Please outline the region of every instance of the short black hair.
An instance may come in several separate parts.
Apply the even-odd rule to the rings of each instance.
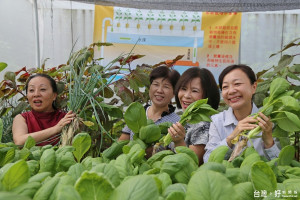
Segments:
[[[243,71],[248,77],[250,81],[251,85],[253,85],[256,81],[257,79],[255,74],[251,67],[248,66],[243,64],[240,64],[236,65],[231,65],[227,67],[223,70],[219,76],[219,85],[221,90],[222,90],[222,86],[224,77],[230,72],[236,69],[239,69]]]
[[[150,83],[151,85],[153,81],[158,78],[163,78],[169,80],[173,88],[174,91],[175,89],[176,84],[180,77],[180,76],[179,72],[173,69],[166,66],[160,66],[153,69],[150,74]]]
[[[194,67],[187,69],[181,76],[178,82],[177,83],[175,90],[175,97],[176,103],[178,108],[182,108],[179,100],[178,95],[180,88],[181,88],[186,85],[195,78],[200,78],[202,90],[203,92],[203,99],[208,98],[208,102],[207,102],[212,108],[217,109],[219,105],[220,99],[220,92],[214,77],[212,73],[207,69],[205,68]]]

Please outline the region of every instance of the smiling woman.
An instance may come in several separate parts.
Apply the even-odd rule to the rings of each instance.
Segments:
[[[212,151],[218,147],[224,145],[230,148],[226,156],[227,160],[235,146],[232,142],[239,134],[246,130],[251,130],[260,125],[262,131],[260,134],[262,138],[251,139],[253,146],[258,153],[270,160],[274,158],[278,157],[280,151],[272,135],[272,129],[273,125],[270,118],[266,117],[263,113],[259,113],[259,117],[255,119],[251,114],[257,113],[258,109],[252,101],[252,98],[256,91],[257,85],[256,76],[252,69],[248,66],[239,64],[241,65],[233,65],[229,66],[222,71],[219,77],[219,84],[222,91],[222,96],[225,102],[229,107],[229,109],[215,115],[211,117],[212,121],[210,125],[209,134],[209,141],[206,147],[206,151],[204,157],[205,162],[207,162]],[[248,146],[250,146],[250,141],[248,141]],[[254,124],[258,121],[258,125]]]
[[[71,111],[67,113],[62,112],[56,109],[54,102],[57,96],[57,91],[56,82],[49,76],[45,74],[35,74],[28,78],[25,88],[26,90],[27,98],[32,110],[18,115],[14,118],[12,130],[15,144],[20,145],[24,144],[28,136],[32,136],[40,147],[49,144],[53,145],[57,145],[60,139],[60,133],[62,129],[65,125],[70,123],[75,116]]]
[[[180,74],[175,70],[171,69],[166,66],[161,66],[152,70],[150,74],[150,81],[149,96],[151,101],[151,105],[148,104],[145,106],[147,119],[153,120],[155,124],[159,124],[165,122],[169,122],[174,123],[179,121],[180,117],[174,112],[176,108],[171,105],[171,101],[174,96],[175,86],[180,76]],[[121,131],[123,132],[119,140],[128,140],[133,139],[134,134],[127,126]],[[151,150],[148,150],[148,156]]]
[[[189,105],[198,100],[203,99],[208,99],[207,104],[209,104],[212,108],[217,109],[219,104],[220,98],[219,90],[215,80],[211,72],[204,68],[193,67],[185,71],[180,78],[176,86],[175,96],[177,107],[182,108],[183,111],[185,111]],[[181,123],[178,122],[174,124],[169,128],[169,132],[176,147],[179,146],[186,146],[193,150],[196,154],[198,156],[199,164],[203,164],[203,156],[205,152],[204,150],[205,146],[208,141],[208,132],[210,123],[202,121],[202,122],[193,125],[189,124],[184,127]]]

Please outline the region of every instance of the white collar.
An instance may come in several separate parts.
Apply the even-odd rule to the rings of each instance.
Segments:
[[[226,111],[225,109],[224,116],[224,126],[227,126],[232,124],[237,125],[238,123],[238,121],[233,113],[233,110],[230,106]],[[258,111],[258,110],[257,106],[253,103],[252,104],[252,109],[251,114],[257,113]]]

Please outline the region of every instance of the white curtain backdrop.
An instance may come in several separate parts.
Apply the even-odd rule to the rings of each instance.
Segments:
[[[72,49],[75,51],[85,46],[87,46],[93,42],[94,16],[94,5],[71,2],[66,1],[62,2],[53,1],[52,3],[48,0],[43,0],[38,3],[40,34],[41,38],[40,42],[41,48],[41,60],[49,58],[46,63],[55,66],[61,64],[66,63]]]
[[[248,64],[256,71],[269,68],[273,65],[276,65],[280,58],[280,54],[271,58],[269,58],[270,55],[279,51],[282,47],[296,38],[300,37],[300,20],[298,20],[300,16],[300,10],[291,10],[287,11],[260,12],[250,13],[243,13],[242,18],[241,40],[240,57],[240,63]],[[293,49],[293,53],[290,49],[282,53],[284,54],[295,53],[299,52],[299,48]],[[294,59],[294,63],[299,63],[300,59],[299,56]]]
[[[38,12],[40,51],[40,57],[41,63],[46,59],[46,68],[54,67],[67,62],[72,48],[76,51],[81,48],[87,46],[93,42],[94,12],[94,5],[67,1],[43,0],[38,0]],[[8,68],[0,73],[0,79],[1,81],[6,70],[15,71],[25,66],[28,68],[37,68],[36,35],[34,8],[33,0],[0,0],[0,62],[4,62],[8,64]]]

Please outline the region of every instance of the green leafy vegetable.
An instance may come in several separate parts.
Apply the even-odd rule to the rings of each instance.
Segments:
[[[140,128],[147,125],[147,120],[145,110],[143,106],[139,103],[138,102],[134,102],[130,104],[126,111],[124,115],[124,119],[128,127],[136,134],[138,134],[140,129]]]
[[[114,187],[117,187],[120,183],[120,177],[118,171],[114,166],[115,165],[111,164],[101,163],[103,164],[99,164],[93,167],[93,168],[90,170],[98,173],[102,173],[105,174],[106,177],[110,180]]]
[[[161,167],[160,171],[168,173],[173,181],[179,183],[183,183],[187,184],[189,182],[191,175],[191,173],[197,169],[198,168],[198,164],[196,164],[190,156],[184,153],[180,153],[178,154],[170,155],[163,158],[162,160]]]
[[[284,181],[283,182],[284,187],[286,192],[288,193],[288,191],[296,191],[298,195],[296,196],[299,198],[300,189],[299,187],[300,183],[300,179],[298,178],[294,179],[295,178],[291,179],[288,179]]]
[[[71,152],[67,152],[64,154],[56,154],[55,171],[57,172],[64,171],[68,171],[69,167],[70,167],[76,163],[76,162],[72,153]]]
[[[238,199],[249,200],[253,200],[254,194],[254,190],[251,182],[244,182],[242,183],[241,183],[234,185],[234,189],[238,197]]]
[[[66,185],[74,187],[75,182],[73,178],[69,175],[64,173],[62,173],[60,177],[60,179],[58,183],[55,187],[49,199],[49,200],[53,200],[57,199],[58,192],[61,187],[64,186],[68,186]]]
[[[154,124],[152,124],[150,125],[144,126],[140,128],[139,134],[139,138],[143,141],[148,144],[152,144],[151,143],[156,141],[160,139],[161,135],[161,131],[158,125]]]
[[[12,164],[9,168],[4,174],[2,179],[1,182],[6,189],[8,191],[13,189],[28,181],[30,175],[27,163],[23,160],[20,160],[15,163]]]
[[[7,66],[7,63],[1,62],[0,63],[0,72],[4,70]]]
[[[215,172],[208,170],[203,170],[199,171],[194,174],[189,182],[187,187],[186,200],[209,200],[230,199],[235,199],[236,195],[233,187],[230,181],[223,175],[221,173]]]
[[[152,165],[154,162],[162,160],[163,158],[169,155],[173,155],[175,153],[170,150],[164,150],[162,151],[161,151],[155,154],[147,160],[147,163],[150,165]]]
[[[32,136],[28,136],[26,140],[23,148],[25,148],[29,149],[36,145],[36,142]]]
[[[189,105],[187,109],[182,114],[179,122],[184,126],[188,123],[193,124],[197,123],[201,121],[211,121],[210,116],[219,112],[210,107],[212,106],[207,104],[208,99],[202,99],[197,101],[196,101]],[[165,146],[169,145],[172,141],[171,135],[168,133],[165,137],[163,141],[164,145]]]
[[[185,153],[191,157],[194,161],[196,165],[199,165],[199,161],[197,156],[195,152],[189,148],[185,146],[177,146],[175,149],[176,153]]]
[[[168,133],[168,128],[173,125],[172,124],[171,122],[164,122],[162,123],[161,123],[158,125],[161,130],[161,134],[165,135],[166,134]]]
[[[208,162],[215,162],[222,163],[223,160],[229,149],[227,146],[223,145],[218,147],[212,151],[209,157]]]
[[[110,199],[111,200],[140,200],[142,199],[147,200],[158,199],[159,193],[156,184],[154,180],[155,179],[150,176],[146,175],[140,175],[132,177],[131,177],[122,182],[114,191]]]
[[[86,169],[83,164],[79,163],[75,163],[77,164],[72,165],[69,169],[67,173],[69,175],[72,177],[73,177],[74,180],[77,180]]]
[[[254,189],[259,191],[264,190],[268,191],[269,192],[273,192],[275,191],[277,187],[277,183],[275,175],[272,170],[266,163],[262,161],[258,161],[252,165],[250,174],[252,183],[254,187]]]
[[[15,149],[12,147],[3,147],[5,148],[0,148],[0,167],[4,166],[6,164],[11,162],[11,160],[12,162],[15,156]]]
[[[278,162],[279,165],[290,165],[293,159],[294,159],[295,149],[294,147],[289,145],[290,146],[286,146],[280,151],[278,159],[279,159]]]
[[[224,174],[226,173],[226,169],[224,165],[220,163],[214,162],[206,162],[208,163],[204,163],[203,166],[202,164],[198,170],[209,170],[219,172]]]
[[[132,146],[128,154],[130,157],[131,164],[135,164],[136,165],[140,163],[143,159],[145,155],[145,149],[144,149],[140,146],[142,145],[136,144]]]
[[[187,189],[187,185],[185,184],[180,183],[176,183],[172,185],[170,185],[164,190],[163,195],[167,200],[184,200],[185,198],[186,193]]]
[[[40,173],[39,173],[31,177],[30,178],[28,181],[29,182],[41,182],[47,177],[51,176],[51,173],[49,172],[42,172]]]
[[[153,176],[158,178],[161,182],[162,183],[161,188],[163,192],[165,192],[167,187],[170,187],[168,186],[172,185],[172,181],[170,177],[167,173],[161,173],[157,174],[153,175]],[[183,185],[185,185],[184,183]]]
[[[40,168],[39,172],[49,172],[54,173],[56,158],[55,151],[52,149],[48,149],[44,151],[41,157],[40,162]]]
[[[56,176],[53,177],[42,185],[35,194],[33,198],[33,200],[48,200],[53,192],[53,191],[60,179],[60,177]]]
[[[26,196],[12,193],[2,191],[1,193],[0,191],[0,200],[15,200],[19,199],[26,200],[31,200],[31,198]]]
[[[102,156],[103,156],[109,159],[114,159],[122,153],[122,149],[124,145],[128,144],[129,142],[128,140],[124,140],[122,141],[117,141],[113,143],[110,147],[103,151]]]
[[[270,89],[270,93],[269,97],[264,100],[263,106],[259,111],[266,115],[267,117],[271,117],[272,122],[276,123],[282,129],[289,132],[300,131],[300,121],[299,117],[295,114],[290,111],[296,111],[300,110],[300,106],[299,101],[292,96],[293,91],[286,91],[289,89],[290,85],[286,79],[280,77],[275,79],[271,82]],[[245,131],[242,135],[246,135],[249,139],[254,138],[257,134],[261,132],[261,128],[259,126],[251,131],[247,134],[245,134],[249,131]],[[254,118],[256,118],[260,115],[258,113],[254,114]]]
[[[109,199],[114,187],[112,186],[110,182],[105,176],[103,173],[91,172],[85,171],[77,181],[75,185],[75,188],[78,192],[83,200],[92,200],[90,199],[99,200],[105,200]]]
[[[122,180],[126,177],[132,175],[133,171],[133,166],[131,164],[130,159],[131,159],[129,155],[125,154],[123,154],[118,157],[117,158],[114,163],[114,165],[117,169],[119,173],[119,175]]]
[[[29,160],[25,162],[27,163],[30,174],[30,176],[33,176],[38,173],[38,172],[40,168],[40,163],[38,161],[34,160]]]
[[[77,162],[81,162],[80,161],[83,156],[89,149],[91,145],[91,136],[87,133],[79,133],[74,137],[72,142],[72,146],[75,147],[75,151],[73,153],[77,161]]]
[[[57,191],[56,200],[65,200],[69,199],[76,200],[81,200],[81,198],[79,194],[75,189],[73,186],[67,185],[61,185],[58,189]]]
[[[253,153],[247,156],[243,161],[240,167],[242,168],[246,166],[247,167],[251,167],[253,163],[254,164],[256,162],[261,160],[261,159],[260,155],[256,152],[257,153]]]
[[[17,187],[12,190],[13,193],[22,195],[27,196],[31,198],[33,198],[34,195],[41,186],[41,183],[39,182],[28,182],[26,183],[21,185]]]

